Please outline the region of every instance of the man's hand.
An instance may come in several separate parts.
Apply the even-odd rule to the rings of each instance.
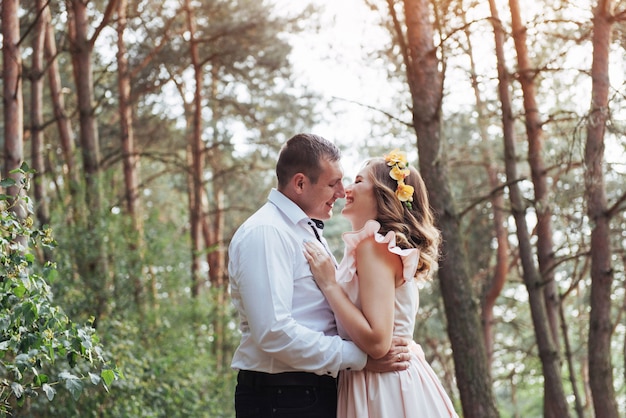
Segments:
[[[379,373],[406,370],[409,366],[409,361],[410,357],[408,345],[410,341],[404,338],[397,337],[393,337],[391,347],[386,355],[379,359],[374,359],[368,356],[367,362],[365,368],[366,370]]]

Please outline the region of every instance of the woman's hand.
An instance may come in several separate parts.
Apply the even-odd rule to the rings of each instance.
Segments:
[[[312,241],[304,241],[304,254],[310,266],[310,268],[316,282],[322,291],[336,285],[336,281],[335,274],[336,270],[334,261],[330,256],[322,245]]]

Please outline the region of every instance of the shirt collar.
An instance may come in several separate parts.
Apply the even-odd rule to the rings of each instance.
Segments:
[[[278,190],[273,188],[270,192],[268,199],[271,203],[275,205],[294,225],[299,223],[302,221],[307,221],[310,219],[302,209],[290,199]]]

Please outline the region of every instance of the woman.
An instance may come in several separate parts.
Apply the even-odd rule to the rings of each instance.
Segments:
[[[417,278],[428,278],[436,268],[440,235],[434,224],[425,186],[417,170],[409,166],[404,153],[395,150],[383,158],[370,159],[357,175],[354,183],[346,188],[346,204],[342,214],[352,223],[352,231],[342,234],[346,247],[340,266],[336,270],[331,259],[317,242],[305,242],[305,254],[317,283],[328,300],[336,316],[340,335],[353,341],[372,358],[382,357],[389,349],[393,335],[412,339],[418,305]],[[337,416],[342,418],[385,417],[457,417],[453,405],[425,358],[420,346],[412,341],[409,368],[400,372],[376,373],[367,370],[342,372],[339,377],[339,398]]]

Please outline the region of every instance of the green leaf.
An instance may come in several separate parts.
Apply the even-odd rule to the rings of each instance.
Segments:
[[[33,168],[32,170],[25,160],[24,162],[22,162],[20,169],[21,170],[25,173],[28,173],[33,174],[36,172]]]
[[[34,379],[34,384],[37,386],[41,386],[44,384],[48,383],[49,379],[47,375],[45,374],[36,374]],[[32,368],[35,373],[37,373],[36,369]]]
[[[26,293],[26,287],[21,284],[20,284],[13,289],[13,293],[19,298],[22,298],[25,293]]]
[[[13,186],[17,183],[16,182],[13,178],[5,178],[0,181],[0,186],[6,188]]]
[[[53,282],[54,282],[59,275],[58,271],[56,269],[52,268],[47,268],[45,269],[44,270],[44,276],[46,280],[52,283]]]
[[[83,384],[81,380],[76,376],[66,372],[60,374],[60,378],[65,379],[65,386],[71,394],[74,400],[78,400],[83,390]]]
[[[37,306],[29,300],[24,303],[19,312],[22,316],[25,324],[32,324],[38,317],[38,313]]]
[[[106,369],[101,372],[101,376],[107,386],[110,386],[111,384],[115,379],[115,374],[113,370],[109,369]]]
[[[46,396],[49,401],[52,401],[56,393],[55,389],[50,385],[49,384],[45,384],[41,387],[44,392]]]

